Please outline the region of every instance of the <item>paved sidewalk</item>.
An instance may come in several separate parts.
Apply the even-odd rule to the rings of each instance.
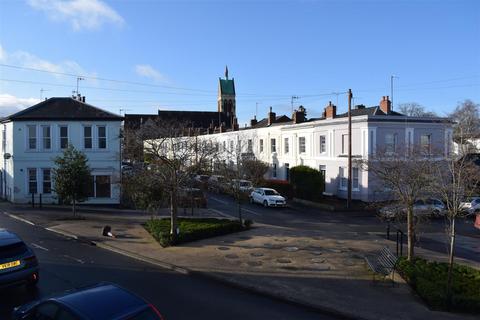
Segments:
[[[327,228],[317,231],[303,231],[267,225],[257,225],[251,230],[163,249],[142,227],[142,223],[151,217],[147,214],[130,213],[119,210],[107,214],[86,212],[81,214],[84,220],[70,220],[72,212],[64,211],[38,210],[1,203],[0,209],[9,213],[60,233],[76,236],[83,240],[95,242],[98,246],[181,272],[199,274],[251,290],[353,319],[475,319],[473,316],[459,315],[429,310],[399,277],[395,277],[397,283],[395,287],[388,283],[372,284],[372,278],[364,262],[364,256],[379,250],[384,246],[393,244],[372,233],[332,231]],[[101,236],[101,230],[107,223],[118,238],[108,238]],[[217,211],[199,209],[196,214],[204,216],[221,216]]]

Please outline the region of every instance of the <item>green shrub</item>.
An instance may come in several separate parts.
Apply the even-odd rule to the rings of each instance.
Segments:
[[[453,269],[452,288],[452,299],[449,307],[447,300],[447,285],[448,263],[430,262],[420,258],[414,258],[411,262],[402,257],[399,261],[398,266],[399,271],[411,286],[431,308],[462,312],[480,313],[480,271],[470,267],[455,264]]]
[[[262,187],[270,188],[274,189],[287,199],[291,199],[293,196],[293,190],[292,186],[288,181],[284,180],[265,180],[263,184],[262,183]]]
[[[317,201],[321,199],[324,188],[324,179],[322,174],[319,170],[306,166],[297,166],[290,169],[290,182],[293,187],[294,196],[301,199],[309,200],[313,201]]]
[[[177,237],[177,241],[173,243],[173,239],[170,233],[170,221],[169,217],[164,219],[153,219],[148,221],[144,226],[147,231],[164,247],[177,244],[203,239],[236,232],[244,230],[249,228],[249,226],[243,226],[239,221],[235,220],[208,218],[195,219],[179,218],[177,222],[180,232]]]

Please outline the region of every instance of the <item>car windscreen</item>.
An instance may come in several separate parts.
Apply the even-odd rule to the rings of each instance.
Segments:
[[[278,195],[278,193],[276,191],[272,190],[266,190],[264,191],[265,195],[269,196],[272,195]]]
[[[9,245],[0,246],[0,259],[2,259],[19,256],[27,252],[28,250],[27,246],[22,242],[18,242],[18,243],[9,244]]]

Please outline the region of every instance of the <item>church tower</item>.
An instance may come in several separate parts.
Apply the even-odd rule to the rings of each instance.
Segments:
[[[222,113],[227,121],[227,127],[233,128],[237,121],[236,116],[236,109],[235,90],[234,79],[229,79],[228,74],[228,68],[226,65],[225,72],[225,79],[219,78],[219,86],[217,104],[218,102],[218,112]]]

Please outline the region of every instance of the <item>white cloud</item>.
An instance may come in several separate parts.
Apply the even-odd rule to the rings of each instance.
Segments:
[[[96,77],[96,72],[88,72],[83,68],[76,62],[71,60],[66,60],[56,63],[43,59],[25,51],[16,51],[7,53],[0,44],[0,62],[10,64],[17,66],[36,69],[43,70],[50,72],[63,73],[72,74],[81,76]]]
[[[36,98],[19,98],[15,96],[8,94],[0,94],[0,116],[7,116],[38,103],[40,100]]]
[[[135,67],[135,71],[138,75],[149,78],[153,79],[154,81],[161,82],[168,82],[167,78],[158,71],[151,66],[149,65],[136,65]]]
[[[0,62],[2,62],[6,61],[7,57],[7,53],[6,52],[1,45],[0,43]]]
[[[113,9],[105,3],[99,0],[28,0],[28,4],[33,8],[45,12],[50,19],[57,21],[64,21],[69,22],[76,31],[84,29],[91,30],[97,29],[105,23],[112,23],[120,26],[124,24],[124,19]]]

